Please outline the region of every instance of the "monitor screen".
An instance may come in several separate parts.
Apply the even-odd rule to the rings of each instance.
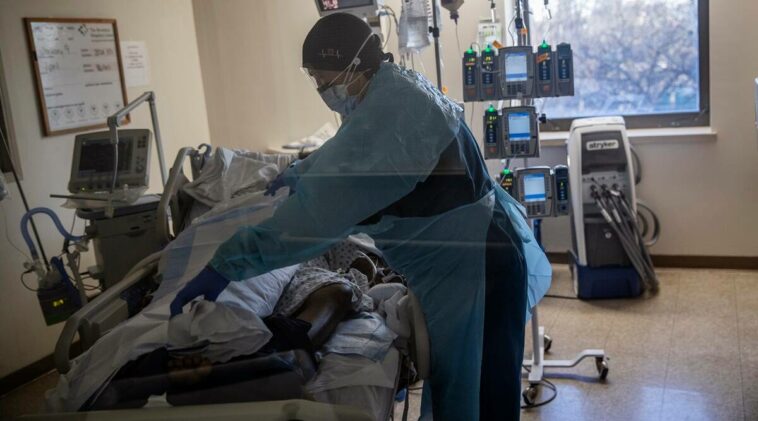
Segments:
[[[508,114],[508,127],[509,131],[508,136],[510,141],[529,141],[531,138],[531,117],[529,112],[514,112]]]
[[[528,77],[527,53],[523,52],[524,53],[506,53],[505,60],[505,77],[507,82],[520,82],[527,81]]]
[[[80,175],[109,172],[113,172],[113,147],[110,143],[100,142],[82,143],[78,170]],[[118,170],[123,171],[127,169],[131,161],[132,142],[126,141],[119,141],[119,161]]]
[[[375,0],[317,0],[318,8],[319,6],[320,11],[325,11],[345,9],[351,8],[371,6],[374,4]]]
[[[523,177],[524,197],[525,202],[533,202],[544,201],[546,200],[545,181],[545,174],[528,174]]]

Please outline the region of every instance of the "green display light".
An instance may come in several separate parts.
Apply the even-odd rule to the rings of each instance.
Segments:
[[[543,40],[543,42],[540,47],[544,49],[549,49],[549,44],[547,44],[546,40]]]
[[[473,49],[471,48],[469,48],[466,52],[468,53],[466,54],[471,54],[473,53]]]
[[[505,175],[507,175],[511,173],[511,171],[510,170],[506,168],[507,169],[504,169],[502,173]]]
[[[489,109],[488,107],[488,112],[493,112],[495,111],[494,106],[490,105]]]
[[[487,45],[487,46],[484,51],[488,53],[492,50],[491,49],[490,45]]]

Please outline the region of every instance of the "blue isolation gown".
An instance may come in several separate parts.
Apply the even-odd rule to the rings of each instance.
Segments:
[[[273,216],[260,224],[240,228],[232,238],[220,246],[210,264],[218,273],[231,280],[244,279],[319,256],[351,233],[364,232],[372,236],[390,266],[406,276],[410,288],[420,300],[430,334],[431,374],[426,384],[424,410],[433,410],[434,420],[516,419],[519,415],[520,379],[525,325],[529,310],[544,295],[550,284],[551,268],[524,219],[523,208],[489,177],[475,140],[461,118],[462,110],[417,73],[385,62],[372,79],[363,100],[344,122],[337,134],[309,157],[287,171],[286,181],[296,192],[277,208]]]

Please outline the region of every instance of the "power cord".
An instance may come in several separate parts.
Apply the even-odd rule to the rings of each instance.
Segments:
[[[520,409],[531,409],[541,407],[546,405],[550,403],[557,398],[558,393],[556,385],[548,380],[543,378],[537,385],[546,387],[552,391],[552,396],[543,401],[530,404],[522,405]],[[530,373],[531,371],[526,365],[522,365],[523,369]]]

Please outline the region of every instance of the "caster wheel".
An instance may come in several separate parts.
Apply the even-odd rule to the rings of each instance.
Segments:
[[[534,386],[528,386],[522,393],[522,397],[527,406],[533,406],[536,401],[537,396],[539,391],[538,387]]]
[[[546,335],[545,334],[543,339],[544,341],[544,350],[545,352],[549,352],[551,348],[552,344],[552,339],[550,336]]]
[[[606,358],[601,357],[597,357],[595,363],[596,361],[596,368],[597,368],[600,380],[605,380],[607,377],[609,372],[609,368],[608,359]]]

